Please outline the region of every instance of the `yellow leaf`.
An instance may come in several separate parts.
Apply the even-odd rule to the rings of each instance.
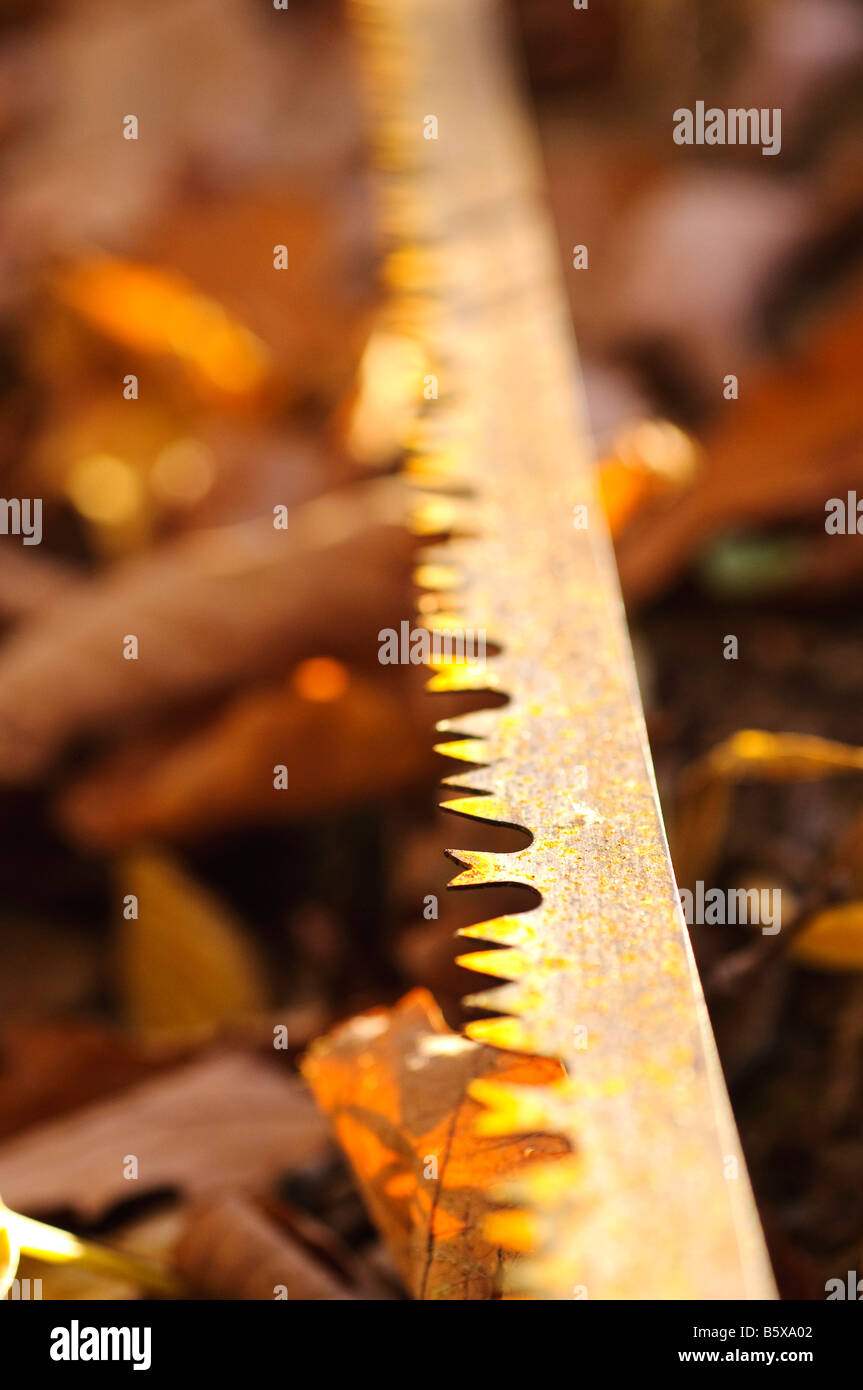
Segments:
[[[5,1299],[16,1276],[20,1255],[20,1249],[9,1224],[4,1219],[6,1210],[0,1201],[0,1301]]]
[[[266,1005],[262,968],[240,922],[208,891],[186,874],[169,855],[147,851],[131,855],[121,862],[118,883],[123,906],[119,946],[121,986],[130,1020],[141,1030],[203,1032],[263,1011]]]
[[[101,256],[76,262],[58,273],[56,285],[60,298],[100,332],[120,345],[153,354],[172,354],[179,357],[199,384],[225,395],[252,397],[262,389],[269,371],[269,355],[265,346],[248,328],[231,318],[221,305],[200,292],[191,282],[175,271]]]
[[[844,771],[863,771],[863,749],[809,735],[772,733],[755,730],[742,730],[717,746],[687,769],[681,784],[680,801],[671,849],[679,883],[688,884],[710,876],[718,859],[731,812],[733,787],[742,782],[758,780],[776,782],[813,780]]]
[[[801,963],[814,968],[839,971],[851,971],[863,969],[863,901],[855,901],[828,907],[816,913],[792,943],[791,953]]]

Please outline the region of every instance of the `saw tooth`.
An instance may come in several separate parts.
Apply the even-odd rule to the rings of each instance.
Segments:
[[[428,663],[434,673],[426,684],[426,690],[433,693],[466,691],[481,694],[485,692],[496,693],[498,688],[497,674],[489,669],[486,664],[471,664],[465,663],[445,664]]]
[[[440,785],[445,788],[464,788],[473,792],[478,796],[491,797],[495,795],[493,788],[479,785],[481,781],[485,780],[488,772],[488,766],[481,765],[468,772],[455,774],[442,780]],[[445,806],[450,803],[440,803]]]
[[[541,990],[527,986],[520,982],[515,982],[467,996],[464,1002],[472,1007],[491,1010],[526,1017],[539,1006],[546,1002]],[[535,1046],[536,1040],[535,1036],[530,1050],[538,1055],[543,1055],[543,1048]]]
[[[414,534],[421,536],[437,536],[449,534],[468,536],[474,534],[478,523],[476,505],[464,497],[426,491],[417,493],[410,498],[409,525]]]
[[[473,1021],[467,1024],[465,1030],[467,1037],[473,1041],[493,1046],[505,1051],[528,1052],[528,1035],[520,1019],[513,1017],[497,1017]]]
[[[550,1162],[539,1162],[522,1169],[516,1177],[494,1183],[489,1194],[493,1201],[498,1201],[507,1208],[488,1213],[482,1224],[484,1235],[494,1242],[531,1256],[530,1261],[520,1261],[508,1274],[507,1289],[528,1297],[575,1297],[584,1286],[584,1252],[580,1244],[563,1246],[559,1237],[562,1214],[566,1214],[570,1224],[578,1228],[578,1214],[588,1212],[593,1201],[586,1178],[584,1158],[577,1151]],[[548,1290],[567,1290],[566,1294],[550,1294]]]
[[[515,1253],[525,1254],[535,1250],[543,1237],[545,1223],[535,1212],[522,1209],[508,1209],[489,1213],[481,1225],[487,1239],[494,1245]]]
[[[486,951],[476,951],[459,955],[456,959],[458,964],[472,971],[512,981],[520,979],[533,965],[531,958],[514,949],[504,948]]]
[[[536,927],[527,919],[532,916],[534,910],[529,908],[525,914],[502,916],[459,929],[458,935],[463,937],[498,943],[503,946],[521,946],[536,941]]]
[[[428,488],[450,488],[455,486],[466,488],[469,481],[468,457],[464,446],[451,443],[447,447],[427,450],[419,448],[406,454],[403,466],[407,480]]]
[[[464,870],[449,881],[449,888],[464,888],[496,884],[512,884],[533,887],[533,880],[525,877],[513,868],[513,862],[520,857],[520,852],[505,854],[493,854],[483,851],[446,849],[445,854],[454,862],[464,866]]]
[[[424,561],[415,568],[413,575],[414,581],[418,587],[430,591],[443,593],[456,592],[461,581],[460,571],[454,565],[433,561]]]
[[[459,715],[438,721],[435,726],[436,731],[442,733],[462,734],[472,741],[483,740],[488,751],[494,748],[496,738],[499,734],[499,722],[500,708],[492,708],[476,710],[464,715]]]
[[[440,803],[440,808],[452,814],[460,815],[472,820],[522,828],[516,815],[504,801],[490,793],[481,793],[477,795],[457,798]]]
[[[540,1132],[549,1133],[559,1129],[561,1121],[560,1108],[554,1082],[528,1086],[510,1084],[483,1079],[469,1083],[468,1090],[471,1097],[484,1107],[475,1125],[477,1135],[481,1137],[499,1137]]]
[[[489,766],[487,743],[483,739],[465,738],[434,744],[434,751],[443,756],[475,764],[479,767]],[[458,785],[457,781],[447,778],[445,785]],[[453,778],[467,776],[471,774],[453,774]]]
[[[423,615],[422,625],[432,632],[446,633],[463,631],[468,624],[464,614],[453,609],[431,612]]]
[[[550,1162],[535,1163],[520,1171],[517,1176],[503,1179],[493,1185],[492,1194],[496,1200],[515,1205],[524,1204],[541,1208],[550,1206],[563,1199],[572,1199],[574,1194],[585,1189],[585,1163],[582,1155],[574,1152],[561,1159]]]
[[[457,583],[461,583],[463,579],[462,568],[454,563],[452,541],[446,541],[438,544],[423,544],[418,548],[416,556],[416,569],[415,573],[428,567],[434,574],[435,570],[452,571],[456,577]],[[433,584],[425,587],[435,587]]]

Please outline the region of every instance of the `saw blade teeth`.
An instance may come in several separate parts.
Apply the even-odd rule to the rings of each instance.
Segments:
[[[442,780],[441,784],[442,788],[463,788],[470,791],[478,797],[494,797],[495,793],[492,787],[479,785],[487,779],[487,767],[479,766],[472,770],[464,773],[455,774]],[[451,803],[441,803],[442,806],[447,806]]]
[[[452,572],[460,585],[463,581],[463,573],[461,567],[454,563],[452,541],[445,541],[438,544],[419,544],[415,556],[415,567],[414,578],[418,573],[427,569],[433,575],[437,572]],[[432,586],[419,585],[423,587],[436,587]]]
[[[470,664],[465,662],[452,664],[429,664],[434,673],[426,684],[426,690],[432,693],[465,691],[480,694],[487,692],[491,694],[498,692],[498,682],[496,674],[484,664]]]
[[[414,569],[413,578],[415,583],[418,587],[428,591],[439,593],[456,593],[461,582],[461,576],[458,567],[438,560],[433,561],[425,559]]]
[[[442,719],[435,724],[436,731],[443,734],[462,735],[473,741],[482,740],[487,752],[494,748],[499,737],[499,718],[501,711],[500,706],[474,710],[467,714]]]
[[[474,764],[478,767],[486,767],[490,765],[487,742],[482,739],[465,738],[434,744],[434,751],[443,756]],[[453,774],[453,781],[449,778],[445,779],[445,785],[458,785],[456,778],[463,776],[471,776],[466,774]]]
[[[475,796],[461,797],[440,803],[441,809],[453,814],[459,815],[472,820],[527,829],[519,823],[517,816],[503,800],[490,793],[486,794],[477,789],[481,793]]]
[[[458,964],[471,971],[513,981],[520,979],[532,964],[531,959],[515,949],[505,948],[486,951],[475,951],[459,955],[456,959]]]
[[[467,537],[475,534],[478,524],[477,505],[464,496],[457,497],[443,492],[417,491],[411,497],[409,503],[409,526],[415,535],[429,537],[453,534]]]
[[[450,880],[448,886],[452,888],[464,888],[497,884],[512,884],[534,887],[532,879],[526,877],[516,869],[513,862],[519,858],[518,852],[507,854],[492,854],[483,851],[448,849],[444,853],[454,862],[464,866],[463,871]]]
[[[569,1154],[552,1162],[540,1162],[521,1169],[511,1176],[495,1181],[491,1189],[491,1194],[495,1200],[513,1205],[523,1204],[541,1209],[548,1208],[562,1200],[578,1200],[578,1194],[586,1192],[587,1186],[585,1156],[575,1150]]]
[[[425,450],[420,448],[410,451],[406,456],[403,463],[404,474],[407,480],[425,488],[447,490],[454,488],[468,489],[470,479],[465,449],[450,445],[451,447]]]
[[[536,1212],[512,1208],[489,1212],[482,1222],[483,1233],[492,1244],[516,1254],[526,1254],[535,1250],[542,1238],[545,1224]]]
[[[469,1022],[465,1028],[466,1035],[470,1040],[498,1048],[504,1051],[526,1052],[530,1050],[527,1044],[528,1035],[522,1021],[516,1017],[495,1017]]]
[[[518,947],[534,942],[537,934],[535,926],[528,920],[533,914],[533,908],[522,914],[502,916],[459,929],[458,935],[466,938],[498,943],[503,946]]]
[[[479,1078],[468,1085],[468,1092],[483,1108],[476,1122],[476,1133],[481,1137],[495,1137],[553,1131],[560,1126],[559,1107],[554,1082],[528,1086],[508,1084]]]
[[[613,560],[592,468],[555,242],[547,224],[536,152],[510,81],[492,4],[479,0],[352,0],[365,28],[384,200],[390,310],[422,347],[424,379],[444,388],[426,410],[414,385],[415,422],[402,432],[416,545],[421,620],[436,613],[439,628],[459,612],[475,632],[504,634],[502,646],[481,668],[447,663],[430,672],[429,691],[469,692],[481,709],[440,721],[441,753],[495,772],[453,774],[456,815],[473,803],[514,805],[533,836],[530,849],[505,855],[453,850],[455,889],[523,884],[540,900],[525,911],[475,924],[459,934],[504,949],[467,952],[465,963],[508,982],[473,997],[484,1013],[463,1030],[470,1042],[518,1053],[523,1079],[537,1076],[536,1064],[570,1072],[564,1085],[552,1078],[528,1096],[493,1082],[472,1092],[488,1135],[528,1126],[526,1145],[558,1137],[568,1149],[551,1162],[552,1148],[491,1187],[492,1201],[507,1205],[482,1224],[492,1244],[521,1253],[504,1276],[505,1297],[605,1299],[774,1297],[772,1286],[668,858]],[[427,109],[458,135],[424,151],[416,137]],[[727,1182],[723,1160],[730,1152],[741,1164],[740,1181]]]
[[[526,985],[523,978],[511,983],[507,983],[466,997],[465,1003],[473,1007],[516,1016],[523,1020],[523,1030],[528,1037],[528,1017],[543,1001],[541,992],[537,987]],[[530,1033],[531,1045],[527,1050],[539,1055],[548,1055],[548,1048],[537,1044],[536,1034],[534,1030]]]
[[[424,613],[422,619],[422,625],[431,632],[448,633],[456,633],[463,630],[466,626],[466,620],[463,614],[452,609]]]

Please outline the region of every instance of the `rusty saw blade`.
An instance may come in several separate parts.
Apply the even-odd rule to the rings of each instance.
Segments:
[[[431,685],[504,691],[509,704],[444,721],[441,750],[475,767],[446,781],[462,794],[445,804],[458,815],[524,827],[534,836],[529,848],[506,855],[452,850],[461,867],[453,887],[520,883],[542,895],[536,908],[469,928],[466,934],[491,946],[462,958],[466,965],[509,982],[471,1000],[498,1015],[468,1025],[474,1040],[562,1060],[567,1080],[544,1088],[482,1088],[485,1133],[553,1131],[571,1142],[573,1158],[539,1168],[504,1195],[524,1209],[502,1213],[497,1230],[528,1249],[515,1264],[512,1288],[537,1298],[771,1298],[775,1292],[674,880],[661,818],[611,547],[593,476],[571,329],[531,131],[514,81],[495,0],[354,0],[387,236],[391,326],[420,344],[429,362],[425,403],[408,442],[406,471],[420,489],[415,521],[422,531],[453,533],[424,557],[428,626],[483,634],[501,650],[482,664],[442,664]]]

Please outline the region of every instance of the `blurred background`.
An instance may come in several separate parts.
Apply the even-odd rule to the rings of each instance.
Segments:
[[[0,0],[0,464],[3,498],[43,498],[42,544],[0,535],[0,1188],[7,1202],[103,1236],[144,1228],[154,1249],[166,1238],[154,1220],[199,1190],[195,1173],[227,1162],[222,1125],[246,1136],[240,1187],[267,1184],[391,1285],[348,1176],[304,1110],[304,1144],[260,1131],[242,1064],[271,1049],[274,1022],[289,1030],[279,1078],[293,1088],[295,1056],[335,1022],[423,983],[457,1026],[470,977],[454,965],[454,928],[508,907],[512,897],[493,889],[481,907],[446,895],[445,846],[470,842],[438,812],[432,722],[446,712],[415,668],[379,666],[377,631],[412,615],[411,540],[392,517],[400,408],[413,377],[380,334],[379,243],[351,38],[336,0],[294,0],[286,14],[264,0],[151,0],[143,7],[98,0]],[[595,0],[578,15],[561,0],[511,0],[508,6],[538,125],[657,771],[680,883],[782,887],[785,931],[768,939],[744,926],[693,929],[708,1001],[782,1292],[823,1298],[824,1280],[863,1261],[863,844],[863,615],[863,536],[825,533],[825,503],[863,485],[863,6],[854,0]],[[88,1106],[116,1104],[117,1144],[135,1132],[133,1090],[192,1061],[216,1100],[205,1158],[167,1148],[157,1181],[94,1188]],[[782,153],[764,158],[759,147],[680,147],[672,141],[672,111],[695,105],[782,107]],[[833,740],[842,751],[784,741],[728,742],[747,729]],[[121,659],[126,635],[138,636],[138,665]],[[289,247],[290,270],[273,274],[277,245]],[[575,245],[588,247],[589,269],[572,269]],[[289,769],[289,792],[272,785],[278,765]],[[516,847],[511,831],[476,846]],[[290,544],[272,522],[287,507]],[[126,116],[138,117],[138,139],[123,138]],[[80,1160],[57,1161],[60,1138]]]

